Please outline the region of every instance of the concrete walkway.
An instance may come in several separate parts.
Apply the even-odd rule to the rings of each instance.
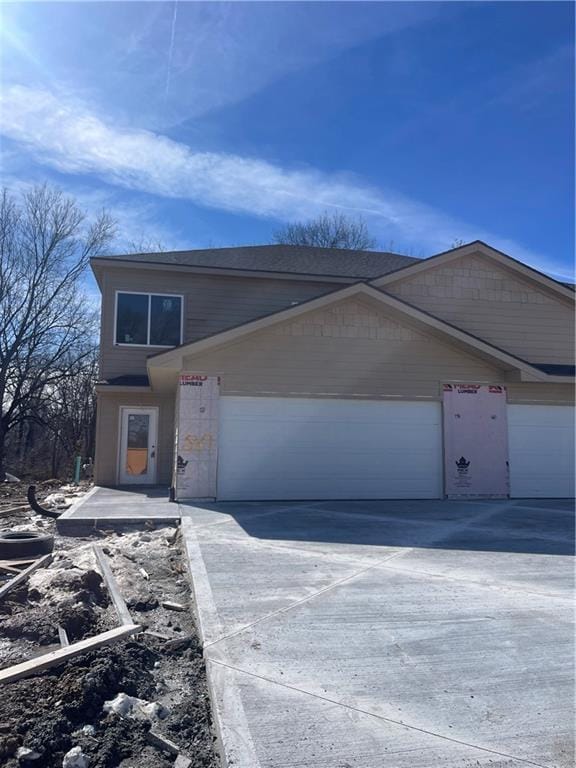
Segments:
[[[167,524],[179,522],[180,512],[178,504],[169,502],[169,492],[167,488],[158,486],[110,488],[96,486],[57,519],[57,528],[60,533],[66,535],[84,535],[95,529],[115,529],[127,527],[142,527],[146,521],[159,524]]]
[[[484,766],[515,768],[526,765],[568,768],[573,766],[574,693],[572,503],[559,501],[493,502],[388,502],[180,505],[217,721],[229,766],[236,768],[417,768]]]

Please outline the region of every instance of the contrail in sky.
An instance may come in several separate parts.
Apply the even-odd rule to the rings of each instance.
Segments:
[[[168,62],[165,92],[165,104],[167,102],[170,84],[171,74],[171,69],[175,35],[175,31],[177,15],[177,10],[178,0],[174,0],[173,14],[172,19],[170,43],[168,57]]]

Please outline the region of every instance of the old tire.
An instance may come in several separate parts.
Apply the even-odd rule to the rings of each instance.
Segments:
[[[54,538],[52,535],[41,533],[34,531],[8,531],[0,531],[0,559],[15,559],[34,558],[52,552],[54,547]]]

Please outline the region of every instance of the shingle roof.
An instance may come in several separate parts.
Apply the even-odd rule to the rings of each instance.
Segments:
[[[341,277],[364,279],[374,278],[409,265],[420,260],[412,257],[386,252],[320,248],[307,246],[279,245],[261,245],[225,248],[155,253],[122,254],[97,257],[92,260],[96,263],[100,258],[134,262],[202,267],[221,269],[230,269]]]

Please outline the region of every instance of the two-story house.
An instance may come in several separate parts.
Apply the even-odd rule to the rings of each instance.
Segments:
[[[176,498],[213,498],[229,500],[480,497],[565,497],[574,495],[574,293],[572,289],[478,241],[423,260],[393,254],[276,245],[98,257],[91,263],[102,294],[100,364],[95,481],[100,485],[159,484],[173,487]]]

